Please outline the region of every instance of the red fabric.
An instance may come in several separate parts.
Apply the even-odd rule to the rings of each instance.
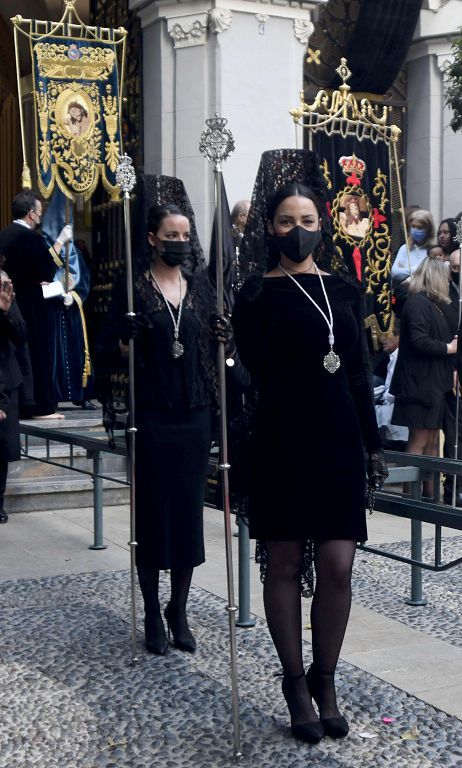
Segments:
[[[357,171],[353,171],[353,172],[346,180],[347,184],[355,186],[360,186],[361,182],[360,178],[357,177],[356,172]]]
[[[352,255],[356,271],[358,281],[361,282],[362,280],[362,258],[360,249],[356,246],[354,250]]]
[[[379,211],[377,208],[373,208],[373,223],[374,229],[378,229],[381,223],[385,222],[387,221],[387,217],[379,213]]]

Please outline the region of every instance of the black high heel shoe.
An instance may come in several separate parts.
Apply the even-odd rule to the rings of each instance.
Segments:
[[[189,628],[185,613],[182,621],[173,613],[171,603],[168,603],[164,612],[168,627],[168,637],[173,636],[173,645],[180,650],[192,653],[196,652],[196,641]]]
[[[282,683],[282,691],[288,707],[291,718],[291,731],[294,736],[299,739],[312,744],[317,744],[324,737],[324,729],[322,724],[319,720],[313,721],[308,721],[304,723],[293,723],[292,716],[292,712],[296,707],[295,694],[293,682],[305,676],[303,672],[302,674],[295,677],[291,677],[284,675]]]
[[[326,678],[331,678],[332,686],[334,685],[334,674],[328,674],[322,675],[316,672],[312,664],[306,675],[307,684],[311,695],[317,704],[320,711],[320,720],[324,728],[325,734],[335,739],[346,737],[349,731],[349,726],[345,717],[341,715],[335,717],[323,718],[321,714],[321,693],[319,683],[319,677]]]
[[[162,618],[159,610],[153,612],[149,610],[145,612],[145,645],[148,652],[158,655],[165,655],[168,649],[168,642]]]

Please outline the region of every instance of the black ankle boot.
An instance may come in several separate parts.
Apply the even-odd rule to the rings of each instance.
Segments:
[[[332,717],[326,718],[322,716],[322,684],[330,685],[334,686],[334,674],[321,674],[317,672],[315,668],[311,665],[306,675],[308,688],[312,697],[317,703],[320,713],[320,720],[324,728],[325,734],[335,739],[346,737],[349,731],[349,727],[347,721],[344,716],[340,715],[336,717]]]
[[[160,608],[154,609],[146,609],[145,616],[145,641],[146,649],[151,653],[158,655],[165,655],[168,649],[168,642],[160,611]]]
[[[304,723],[293,723],[293,713],[297,706],[294,682],[304,677],[303,673],[295,677],[284,675],[282,683],[282,691],[288,707],[291,718],[291,731],[294,736],[299,739],[312,744],[316,744],[324,737],[324,729],[322,723],[318,720],[308,721]]]
[[[173,608],[172,603],[168,603],[165,609],[164,614],[167,621],[169,639],[171,634],[173,637],[173,643],[176,648],[187,652],[194,653],[196,649],[196,641],[189,628],[185,611],[177,612]]]

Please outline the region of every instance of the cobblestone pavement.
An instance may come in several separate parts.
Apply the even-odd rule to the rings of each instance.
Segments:
[[[443,572],[423,571],[423,595],[427,602],[426,606],[413,607],[406,605],[405,600],[410,597],[410,566],[382,557],[358,551],[355,562],[355,572],[353,580],[353,600],[369,609],[458,647],[462,647],[462,564]],[[443,563],[462,556],[462,535],[443,540]],[[410,556],[410,545],[408,541],[381,545],[379,549],[386,550],[402,556]],[[426,540],[423,544],[423,560],[431,563],[434,556],[434,540]]]
[[[0,652],[0,768],[224,768],[233,765],[227,642],[227,616],[222,599],[193,587],[190,604],[191,623],[198,641],[198,652],[193,656],[171,649],[165,657],[153,657],[140,648],[140,662],[134,667],[129,664],[129,574],[125,571],[44,578],[3,583],[0,598],[2,630]],[[338,679],[340,702],[351,724],[351,735],[341,743],[326,738],[316,747],[298,743],[290,736],[287,713],[280,689],[279,667],[265,624],[261,620],[254,630],[238,630],[243,764],[257,768],[355,768],[433,768],[462,765],[462,722],[344,662],[339,665]],[[372,592],[375,588],[368,565],[367,578]],[[163,601],[167,601],[167,584],[161,585]],[[386,726],[382,719],[385,715],[395,720]],[[309,662],[310,646],[306,643],[306,657]]]

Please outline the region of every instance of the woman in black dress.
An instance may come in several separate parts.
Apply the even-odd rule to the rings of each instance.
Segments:
[[[409,439],[406,451],[413,454],[434,456],[438,455],[438,441],[444,412],[446,393],[453,388],[453,371],[457,346],[457,337],[452,338],[448,323],[443,310],[449,302],[449,287],[447,271],[444,262],[427,257],[420,265],[411,277],[401,313],[400,330],[400,350],[389,391],[396,397],[391,423],[409,427]],[[433,495],[433,480],[424,483],[424,495]]]
[[[282,187],[270,199],[265,212],[259,213],[267,228],[267,254],[274,267],[264,274],[251,275],[239,295],[232,319],[239,356],[252,375],[259,394],[252,464],[249,519],[251,536],[260,539],[266,551],[267,562],[264,583],[264,602],[268,625],[283,667],[283,691],[290,712],[293,735],[315,744],[325,733],[335,738],[346,736],[349,726],[337,707],[334,676],[350,610],[351,594],[351,574],[357,541],[367,540],[365,513],[366,465],[363,445],[369,454],[368,473],[378,487],[386,474],[365,362],[363,358],[361,296],[354,283],[316,266],[322,255],[322,216],[327,213],[314,191],[297,183]],[[300,586],[307,540],[313,543],[316,584],[311,611],[313,662],[305,677],[302,654]],[[312,697],[319,704],[319,719],[313,707]]]
[[[204,275],[190,277],[181,269],[190,255],[190,221],[175,204],[149,208],[148,221],[148,240],[151,247],[151,263],[135,282],[135,318],[130,320],[122,336],[135,338],[136,462],[136,501],[137,569],[145,607],[145,629],[146,647],[150,652],[163,655],[168,646],[158,595],[159,570],[170,570],[171,597],[164,613],[176,647],[194,653],[196,643],[188,625],[186,607],[193,569],[204,561],[203,518],[203,498],[210,445],[211,385],[209,371],[209,326],[210,308]]]

